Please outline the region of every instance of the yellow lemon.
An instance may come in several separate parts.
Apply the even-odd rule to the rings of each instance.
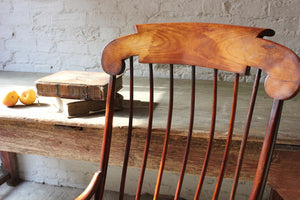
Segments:
[[[36,93],[33,89],[29,89],[21,93],[21,95],[19,97],[20,101],[24,104],[26,105],[30,105],[34,103],[36,99]]]
[[[15,105],[17,102],[19,98],[19,97],[16,91],[10,91],[12,92],[8,92],[4,97],[2,100],[3,105],[10,107]]]

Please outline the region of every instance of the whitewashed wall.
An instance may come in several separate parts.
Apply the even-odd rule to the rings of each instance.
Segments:
[[[141,23],[170,22],[209,22],[271,28],[276,31],[276,36],[272,40],[287,46],[300,55],[300,0],[294,0],[169,0],[68,0],[0,0],[0,71],[52,72],[63,70],[102,71],[100,59],[102,50],[107,43],[118,36],[133,33],[133,25]],[[21,178],[32,181],[76,187],[83,187],[88,182],[93,170],[97,168],[97,164],[27,155],[18,155],[18,159]],[[188,77],[186,69],[176,67],[175,74],[176,78],[184,78]],[[163,67],[159,69],[158,75],[163,76],[167,71]],[[112,180],[108,188],[113,190],[118,188]],[[224,80],[230,79],[224,73],[220,78]],[[118,173],[119,168],[113,168],[113,174]],[[214,185],[214,181],[210,180],[207,187]],[[144,71],[140,70],[136,75],[144,75]],[[149,183],[145,187],[152,188],[153,184]],[[197,75],[201,78],[209,72]],[[189,190],[182,193],[188,197]],[[245,199],[242,193],[239,199]],[[170,175],[171,182],[174,176]],[[165,188],[166,192],[171,188]]]
[[[101,64],[100,59],[102,50],[107,43],[118,36],[133,33],[133,25],[140,23],[171,22],[204,22],[221,23],[250,26],[271,28],[276,31],[276,36],[271,39],[287,46],[300,55],[300,46],[298,42],[300,37],[300,0],[294,0],[184,0],[133,0],[129,1],[117,0],[0,0],[0,70],[9,71],[54,72],[61,70],[72,70],[101,71]],[[174,77],[181,78],[187,78],[186,69],[176,68]],[[166,73],[164,68],[160,68],[159,75],[163,77]],[[136,75],[144,75],[143,71],[139,71]],[[198,74],[199,79],[204,77]],[[223,80],[227,79],[225,74]]]

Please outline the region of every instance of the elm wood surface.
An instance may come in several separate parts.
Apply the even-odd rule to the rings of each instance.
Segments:
[[[0,147],[2,151],[8,151],[20,153],[26,153],[95,162],[99,162],[99,156],[104,119],[103,114],[76,119],[68,119],[62,113],[58,113],[48,104],[47,99],[40,99],[41,104],[26,107],[19,104],[14,108],[7,108],[0,105],[1,133]],[[300,144],[298,120],[300,116],[300,111],[298,107],[300,100],[298,96],[286,102],[278,138],[279,149],[275,150],[274,156],[275,160],[272,164],[269,177],[269,185],[286,194],[287,198],[291,190],[298,191],[299,187],[299,148]],[[145,95],[145,78],[136,79],[137,86],[135,89],[140,93],[135,104],[139,107],[135,110],[133,123],[139,127],[133,130],[133,147],[134,157],[130,157],[129,165],[139,167],[141,161],[146,127],[142,127],[147,120],[146,116],[148,108],[144,101],[148,99]],[[218,109],[223,111],[216,117],[222,124],[216,134],[215,144],[212,153],[212,161],[209,165],[207,173],[211,176],[218,176],[217,172],[220,166],[225,143],[226,133],[219,131],[229,123],[224,119],[230,109],[231,95],[233,83],[220,83],[223,92],[218,94],[220,99],[226,101]],[[187,133],[183,130],[187,120],[179,116],[187,111],[175,109],[173,121],[167,160],[165,168],[171,171],[178,171],[177,167],[183,155],[177,152],[183,152],[185,142],[184,138]],[[195,116],[196,120],[195,126],[192,145],[192,149],[198,144],[204,147],[190,154],[186,173],[199,174],[208,138],[208,132],[200,130],[202,125],[209,122],[204,120],[208,114],[203,111],[200,116]],[[265,130],[264,123],[256,123],[256,129],[250,131],[249,141],[251,145],[247,146],[241,177],[244,180],[250,180],[254,175],[259,150]],[[115,113],[117,117],[114,124],[116,132],[114,132],[111,159],[111,164],[122,165],[122,159],[125,145],[127,121],[123,118],[126,113],[120,111]],[[150,152],[147,167],[158,169],[164,136],[166,119],[159,119],[153,122],[155,128],[150,146]],[[7,88],[12,88],[18,85],[29,88],[38,77],[38,74],[1,72],[1,91]],[[157,88],[154,95],[154,115],[158,115],[154,119],[167,112],[166,99],[164,98],[167,92],[168,81],[164,79],[158,79],[154,84]],[[232,177],[234,170],[229,166],[235,166],[232,160],[237,157],[241,136],[242,129],[237,125],[244,122],[245,116],[237,113],[238,122],[233,136],[232,149],[229,155],[229,165],[225,173],[225,177]],[[187,84],[191,81],[185,80],[176,80],[174,86],[176,90],[174,98],[174,107],[184,102],[189,91]],[[265,106],[271,102],[266,94],[261,99],[257,100],[256,121],[267,118],[270,108]],[[250,85],[246,84],[244,92],[240,93],[238,104],[242,108],[249,104]],[[206,81],[197,81],[196,89],[202,90],[203,94],[196,94],[196,98],[205,98],[205,92],[210,93],[211,87]],[[128,100],[128,80],[125,80],[124,89],[119,92]],[[208,105],[196,104],[196,109],[204,109]],[[262,86],[259,92],[263,93]],[[281,173],[285,173],[284,178]]]
[[[141,24],[135,26],[137,33],[121,37],[113,41],[107,45],[103,52],[102,59],[102,66],[105,71],[112,75],[119,75],[125,70],[121,60],[138,55],[140,63],[151,63],[180,64],[202,66],[243,74],[247,73],[247,66],[249,66],[261,69],[269,75],[265,82],[265,89],[269,96],[275,99],[287,99],[296,94],[300,86],[300,69],[299,58],[289,49],[281,45],[261,38],[264,36],[272,36],[276,33],[270,29],[248,27],[217,24],[193,23],[160,23],[156,24]]]

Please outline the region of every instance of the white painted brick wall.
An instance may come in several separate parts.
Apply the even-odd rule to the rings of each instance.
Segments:
[[[299,39],[300,31],[300,0],[243,0],[239,1],[227,0],[155,0],[151,1],[145,0],[122,1],[118,0],[85,0],[0,0],[0,48],[1,52],[0,63],[0,70],[12,71],[54,72],[65,69],[101,71],[101,65],[100,58],[102,50],[107,43],[118,36],[133,33],[133,24],[140,23],[171,22],[208,22],[272,28],[276,31],[276,36],[271,39],[287,46],[300,55]],[[184,77],[181,70],[175,72],[177,77]]]
[[[60,70],[76,70],[101,71],[101,63],[100,59],[102,50],[107,43],[117,37],[123,35],[133,33],[133,25],[141,23],[172,22],[202,22],[221,23],[271,28],[276,31],[276,36],[270,39],[287,46],[300,55],[300,0],[242,0],[238,1],[230,0],[141,0],[126,1],[122,0],[39,0],[0,0],[0,70],[9,71],[56,72]],[[23,179],[52,184],[82,187],[88,182],[93,170],[97,168],[97,164],[88,163],[35,156],[18,155],[20,167],[20,175]],[[175,78],[189,78],[188,72],[185,68],[177,67],[175,71]],[[157,76],[167,76],[168,73],[163,66],[157,66],[158,71]],[[204,71],[197,75],[201,78],[205,75],[211,76],[210,71]],[[225,73],[220,78],[224,80],[233,79]],[[143,69],[134,74],[141,75],[147,75]],[[109,186],[112,190],[115,182],[111,182]],[[251,77],[246,79],[251,80]]]
[[[85,188],[93,174],[98,168],[98,164],[81,161],[65,160],[33,155],[18,155],[18,163],[20,167],[20,177],[26,180],[53,185],[74,187],[79,188]],[[161,185],[160,194],[170,195],[175,193],[178,179],[178,174],[168,172],[164,172],[163,180]],[[199,180],[199,176],[189,175],[185,175],[183,187],[181,193],[181,197],[192,200]],[[119,189],[120,179],[122,169],[118,166],[109,166],[106,190],[116,191]],[[139,175],[139,170],[129,168],[127,173],[126,192],[128,194],[134,195],[137,187]],[[143,185],[143,193],[148,193],[153,194],[155,186],[157,174],[157,171],[153,170],[146,170],[145,177],[145,181]],[[211,199],[217,179],[213,178],[207,177],[204,183],[200,199],[206,200],[207,199]],[[248,199],[251,189],[252,184],[249,182],[241,181],[235,199],[244,200]],[[232,184],[232,180],[224,179],[220,195],[220,199],[229,199]],[[268,199],[269,189],[268,187],[264,194],[264,200]]]

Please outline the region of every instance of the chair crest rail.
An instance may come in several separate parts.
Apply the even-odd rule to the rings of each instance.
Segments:
[[[298,92],[300,85],[300,60],[291,50],[281,45],[268,40],[262,39],[263,36],[273,36],[275,32],[270,29],[245,27],[239,26],[216,24],[194,23],[168,23],[163,26],[159,24],[136,25],[137,33],[121,37],[113,41],[103,50],[102,63],[104,71],[112,75],[121,74],[124,70],[123,60],[131,56],[138,55],[140,63],[182,64],[203,66],[228,71],[241,74],[245,74],[247,70],[247,66],[251,66],[257,68],[262,69],[268,76],[265,81],[265,89],[268,95],[273,98],[283,100],[288,99],[293,96]]]

